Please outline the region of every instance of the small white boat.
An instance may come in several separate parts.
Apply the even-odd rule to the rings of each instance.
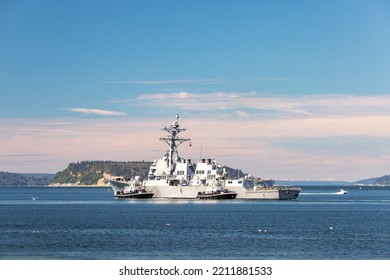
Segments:
[[[348,191],[343,189],[340,189],[339,192],[334,193],[337,194],[343,194],[344,195],[348,193]]]

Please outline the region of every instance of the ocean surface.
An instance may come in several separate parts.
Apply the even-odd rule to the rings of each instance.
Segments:
[[[367,260],[390,259],[390,187],[347,187],[348,195],[337,195],[338,187],[303,187],[297,201],[245,201],[239,200],[225,201],[169,200],[114,200],[113,193],[106,188],[60,188],[38,187],[0,187],[0,259],[69,259],[73,260],[90,259],[115,260],[128,259],[220,259],[323,260],[327,259],[344,260]]]

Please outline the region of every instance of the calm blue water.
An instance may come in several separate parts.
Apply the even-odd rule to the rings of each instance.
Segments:
[[[104,188],[0,187],[0,259],[278,259],[390,259],[390,187],[380,188],[362,188],[349,187],[348,195],[334,195],[338,188],[326,187],[304,187],[297,201],[190,201],[146,200],[118,201],[113,199],[113,193]],[[39,197],[34,202],[30,197]]]

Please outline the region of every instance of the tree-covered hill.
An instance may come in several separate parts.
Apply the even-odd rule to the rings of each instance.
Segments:
[[[104,179],[104,174],[107,174],[111,176],[123,176],[127,178],[135,176],[140,176],[144,178],[147,176],[151,162],[139,161],[127,162],[105,161],[82,161],[75,163],[70,163],[67,168],[62,171],[56,173],[53,180],[53,184],[64,184],[87,185],[97,185],[100,180]]]
[[[1,172],[0,170],[0,186],[41,186],[48,185],[52,182],[53,176],[54,175],[48,174],[25,174],[6,172]]]

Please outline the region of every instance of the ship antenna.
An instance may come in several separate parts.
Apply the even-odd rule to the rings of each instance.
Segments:
[[[176,114],[176,120],[169,127],[165,127],[162,129],[170,134],[166,137],[161,137],[160,140],[165,141],[169,147],[169,151],[168,166],[169,169],[171,174],[173,174],[175,165],[174,157],[175,153],[179,159],[178,146],[181,144],[191,140],[188,138],[182,138],[178,137],[179,133],[186,130],[185,128],[180,128],[178,121],[179,117],[179,114]]]

